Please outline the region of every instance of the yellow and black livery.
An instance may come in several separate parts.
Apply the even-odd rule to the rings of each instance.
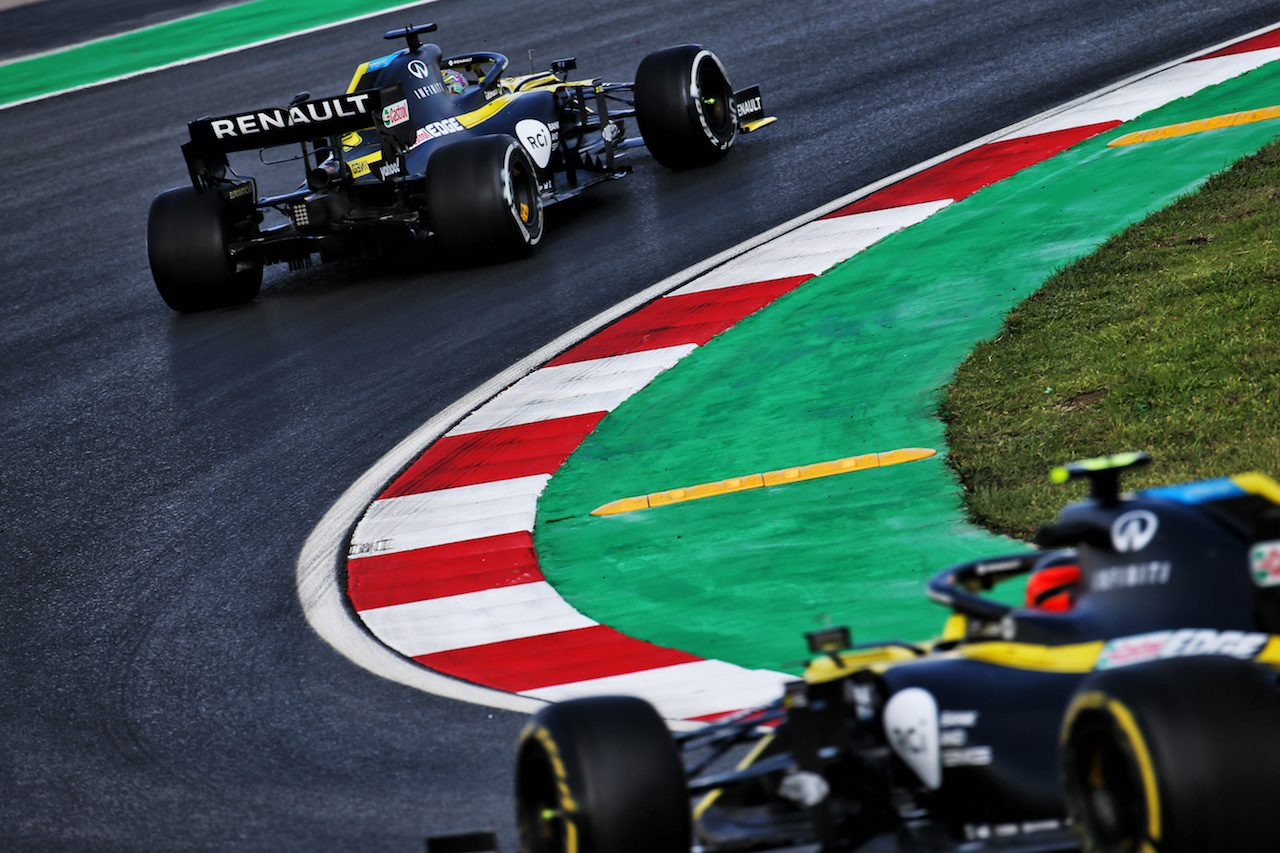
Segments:
[[[421,41],[436,25],[427,23],[385,33],[406,47],[359,65],[345,93],[319,99],[303,91],[287,104],[190,121],[190,140],[182,146],[192,185],[167,191],[154,201],[147,229],[152,273],[161,296],[177,311],[193,311],[243,302],[257,294],[264,264],[308,265],[316,255],[323,261],[379,252],[387,241],[429,240],[454,254],[492,257],[528,254],[541,240],[545,207],[570,199],[593,185],[627,175],[627,156],[642,146],[665,167],[683,169],[709,165],[724,157],[741,135],[769,125],[757,87],[735,92],[718,57],[701,45],[679,45],[644,56],[631,83],[572,77],[575,59],[554,60],[547,71],[514,76],[503,54],[482,51],[446,57],[439,46]],[[261,162],[301,162],[305,180],[295,190],[261,196],[255,178],[237,171],[229,155],[261,150]]]
[[[685,801],[650,811],[646,824],[668,833],[690,831],[694,849],[731,851],[816,845],[825,852],[964,851],[1179,853],[1273,849],[1280,825],[1272,800],[1280,785],[1280,627],[1280,483],[1256,473],[1122,494],[1118,483],[1125,470],[1150,463],[1147,454],[1131,453],[1074,463],[1054,470],[1055,480],[1088,479],[1092,493],[1039,531],[1036,550],[954,566],[930,579],[927,595],[952,611],[940,638],[930,643],[883,643],[853,647],[843,626],[810,633],[811,664],[774,704],[690,732],[638,735],[655,758],[654,776],[641,783],[644,760],[619,770],[611,759],[615,737],[636,750],[628,724],[580,749],[577,739],[584,730],[612,731],[607,720],[658,715],[640,700],[623,697],[588,698],[538,712],[518,755],[517,779],[531,778],[546,761],[541,742],[576,756],[567,791],[591,790],[594,803],[661,801],[655,794],[681,784]],[[535,822],[521,809],[521,827],[527,853],[562,853],[560,826],[611,822],[611,806],[565,810],[552,803]],[[635,847],[578,844],[574,853],[684,853],[690,846],[639,835]],[[1029,576],[1027,601],[1018,607],[984,594],[1005,579]],[[656,772],[671,755],[683,756],[684,778]],[[1053,608],[1035,594],[1045,576],[1053,578]],[[529,793],[518,780],[517,801],[526,802]]]

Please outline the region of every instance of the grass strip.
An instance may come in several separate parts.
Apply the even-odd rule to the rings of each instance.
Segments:
[[[994,531],[1026,539],[1065,503],[1083,497],[1083,490],[1051,485],[1045,473],[1053,464],[1123,450],[1147,450],[1157,464],[1125,478],[1128,489],[1256,470],[1280,475],[1280,345],[1275,330],[1280,311],[1280,249],[1280,143],[1274,142],[1210,178],[1201,188],[1119,233],[1094,252],[1054,273],[1040,289],[1010,312],[999,334],[975,347],[947,388],[939,409],[947,426],[950,463],[962,482],[971,520]]]

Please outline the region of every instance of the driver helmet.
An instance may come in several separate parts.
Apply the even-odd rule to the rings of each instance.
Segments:
[[[1082,583],[1081,569],[1077,564],[1054,564],[1037,569],[1028,580],[1025,592],[1025,607],[1054,612],[1067,612],[1073,608],[1078,597]]]
[[[468,84],[466,79],[461,72],[452,69],[442,70],[443,83],[445,91],[453,95],[461,94]]]

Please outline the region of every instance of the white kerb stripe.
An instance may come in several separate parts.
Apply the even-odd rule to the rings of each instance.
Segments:
[[[371,505],[353,533],[351,553],[384,554],[482,538],[533,529],[537,499],[550,479],[550,475],[530,476],[378,500]]]
[[[758,257],[765,260],[798,259],[804,257],[837,257],[839,262],[846,260],[894,232],[922,221],[951,203],[950,199],[893,209],[861,213],[825,220],[819,220],[794,231],[787,237],[754,251]]]
[[[876,210],[856,213],[824,220],[819,220],[813,224],[849,223],[845,226],[850,233],[869,230],[891,232],[901,230],[919,223],[953,203],[953,199],[942,199]]]
[[[576,415],[610,411],[695,349],[695,345],[689,344],[615,356],[540,369],[528,375],[481,407],[446,434],[452,436]]]
[[[766,262],[749,260],[746,254],[739,258],[714,270],[671,293],[670,295],[683,295],[805,275],[816,275],[814,263],[798,263],[793,259]]]
[[[548,701],[556,701],[592,695],[629,695],[643,698],[652,703],[663,717],[669,719],[689,719],[765,705],[781,696],[784,683],[797,680],[795,676],[766,670],[751,670],[718,660],[703,660],[620,675],[588,680],[522,692],[521,695]]]
[[[359,611],[359,616],[378,639],[402,654],[411,657],[590,627],[599,624],[570,607],[547,582],[534,582],[470,593]]]
[[[752,250],[670,294],[681,295],[802,275],[817,275],[863,251],[888,235],[920,222],[952,203],[950,198],[826,219],[815,220],[765,245]]]
[[[1030,123],[1008,138],[1015,138],[1111,121],[1128,121],[1179,98],[1186,97],[1204,88],[1224,82],[1268,62],[1280,59],[1280,47],[1181,64],[1040,121]],[[1259,103],[1258,107],[1274,106]]]

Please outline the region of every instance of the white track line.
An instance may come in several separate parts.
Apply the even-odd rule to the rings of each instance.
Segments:
[[[1,111],[71,93],[143,76],[153,73],[209,60],[250,50],[267,45],[402,11],[433,3],[438,0],[418,0],[413,2],[359,15],[354,17],[283,34],[247,44],[124,74],[0,105]],[[10,61],[0,66],[0,74],[5,68],[20,62],[60,53],[90,44],[106,41],[139,32],[144,32],[179,21],[221,10],[212,11],[185,17],[124,33]]]

